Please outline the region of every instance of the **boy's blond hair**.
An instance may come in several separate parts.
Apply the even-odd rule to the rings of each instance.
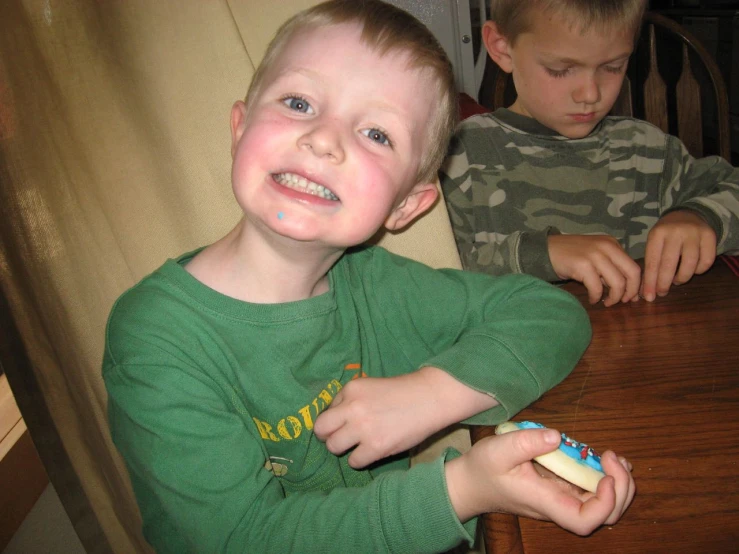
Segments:
[[[378,0],[329,0],[299,13],[288,20],[278,29],[252,79],[245,101],[248,113],[254,100],[259,95],[269,68],[293,37],[303,31],[341,24],[357,24],[362,28],[361,41],[381,55],[391,52],[404,52],[410,56],[410,68],[429,72],[438,89],[438,98],[426,136],[426,144],[417,177],[417,183],[434,181],[446,153],[448,144],[458,120],[457,93],[452,65],[443,49],[428,28],[406,11]]]
[[[559,16],[572,27],[584,31],[591,28],[600,29],[610,29],[614,28],[633,29],[635,38],[640,27],[647,0],[490,0],[489,19],[495,22],[499,32],[513,45],[519,35],[529,30],[531,24],[530,13],[538,13]]]

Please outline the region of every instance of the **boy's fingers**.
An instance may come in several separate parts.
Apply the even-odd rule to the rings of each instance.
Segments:
[[[616,491],[616,479],[611,475],[606,475],[599,483],[594,496],[583,503],[580,512],[582,517],[587,521],[596,526],[601,524],[607,520],[613,512],[616,505],[617,496]]]
[[[619,267],[626,280],[624,295],[620,298],[622,302],[628,302],[638,297],[639,289],[641,281],[641,269],[635,261],[629,257],[625,257]]]
[[[611,263],[609,263],[602,269],[602,279],[609,290],[604,301],[605,306],[610,306],[618,303],[624,294],[626,286],[626,280],[620,269]]]
[[[343,426],[338,430],[330,434],[325,442],[327,449],[334,454],[339,455],[344,453],[357,444],[358,441],[352,435],[347,426]]]
[[[707,271],[713,264],[715,260],[717,252],[717,247],[715,234],[711,232],[702,235],[700,243],[700,254],[695,273],[701,274]]]
[[[504,474],[523,464],[530,462],[536,457],[555,450],[559,445],[561,438],[559,433],[552,429],[523,429],[509,432],[484,439],[477,444],[485,444],[490,448],[485,456],[492,464],[490,468],[494,467],[493,473]]]
[[[556,511],[552,513],[552,520],[560,526],[580,535],[587,535],[603,524],[615,524],[620,518],[630,504],[635,494],[635,486],[629,470],[630,465],[625,459],[619,460],[612,451],[606,451],[601,458],[606,475],[599,483],[595,494],[585,492],[581,497],[581,502],[574,503],[564,502],[562,498],[556,501],[558,505]]]
[[[633,479],[628,479],[623,485],[623,489],[616,492],[616,504],[612,512],[604,523],[608,525],[616,524],[621,518],[633,499],[635,488]]]
[[[680,258],[683,245],[682,239],[673,241],[666,241],[662,250],[658,275],[656,285],[656,291],[658,295],[663,296],[668,293],[675,276]]]
[[[630,476],[629,483],[629,488],[628,493],[627,500],[625,504],[625,508],[626,508],[630,505],[634,498],[636,493],[636,483],[632,476],[631,478]]]
[[[608,265],[604,267],[603,273],[607,284],[610,288],[608,297],[607,306],[613,305],[619,302],[627,302],[638,295],[640,285],[641,269],[638,264],[623,250],[621,249],[612,253],[608,260]]]
[[[645,256],[644,270],[641,293],[642,297],[648,301],[654,301],[656,294],[656,285],[661,261],[662,251],[664,244],[664,240],[660,237],[650,236],[647,241]]]
[[[551,506],[550,517],[556,524],[579,535],[588,535],[607,520],[613,511],[615,501],[614,480],[612,476],[605,476],[599,483],[596,494],[587,493],[578,501],[564,502],[562,497]]]
[[[603,284],[599,275],[593,270],[592,272],[588,272],[584,277],[582,281],[588,293],[588,299],[591,304],[595,304],[601,300],[603,293]]]
[[[635,480],[630,476],[629,476],[627,489],[627,493],[625,498],[620,512],[619,517],[623,514],[631,503],[635,495],[636,491],[636,487]]]
[[[608,524],[613,524],[617,522],[625,509],[630,503],[634,493],[633,486],[633,480],[629,472],[626,467],[627,462],[622,463],[612,451],[606,451],[601,458],[605,472],[614,479],[615,493],[615,504],[609,516],[604,522]]]
[[[672,282],[676,285],[685,284],[695,274],[699,260],[700,255],[699,248],[691,246],[685,246],[682,251],[680,257],[679,265]]]
[[[317,418],[314,424],[314,433],[320,440],[324,441],[331,435],[344,425],[345,422],[344,417],[341,412],[329,409],[320,414]]]
[[[329,407],[334,407],[334,408],[338,406],[342,403],[344,398],[344,394],[343,390],[340,390],[334,397]]]
[[[352,468],[359,469],[365,467],[370,464],[376,460],[370,456],[364,448],[360,445],[354,450],[348,458],[348,463]]]
[[[640,283],[641,271],[639,265],[620,247],[610,252],[605,262],[600,264],[602,274],[606,284],[610,289],[605,305],[610,306],[620,302],[627,302],[638,295]]]
[[[508,449],[512,455],[507,459],[510,465],[509,469],[531,460],[536,457],[552,451],[558,447],[561,439],[560,433],[552,429],[528,429],[511,432],[501,435],[499,439],[509,441]]]

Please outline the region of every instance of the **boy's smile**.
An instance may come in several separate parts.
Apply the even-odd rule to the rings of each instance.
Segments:
[[[273,175],[274,180],[281,185],[295,191],[297,195],[302,195],[314,196],[329,201],[339,201],[339,199],[334,193],[324,186],[299,175],[294,173],[280,173]],[[311,200],[309,197],[304,200]],[[302,197],[296,196],[297,199]]]
[[[232,178],[234,193],[249,222],[264,230],[299,241],[312,241],[332,247],[343,248],[364,242],[377,231],[414,185],[425,147],[426,129],[434,101],[435,89],[426,75],[409,67],[407,53],[392,51],[381,55],[359,41],[361,29],[357,25],[345,24],[299,32],[286,46],[269,69],[263,87],[248,109],[239,101],[232,110],[233,162]]]
[[[592,28],[583,30],[558,16],[536,13],[532,17],[530,30],[519,35],[514,44],[507,47],[509,67],[503,68],[512,73],[518,97],[511,107],[512,111],[531,117],[569,139],[586,137],[608,113],[618,97],[630,55],[633,49],[633,30],[617,28]]]

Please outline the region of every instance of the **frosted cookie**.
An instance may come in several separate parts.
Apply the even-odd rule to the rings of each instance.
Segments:
[[[600,456],[589,446],[571,439],[562,433],[559,448],[551,452],[535,458],[538,463],[558,476],[590,492],[595,492],[600,479],[605,476],[601,465]],[[498,435],[517,430],[525,429],[546,428],[541,424],[527,421],[519,422],[507,421],[497,426],[495,431]]]

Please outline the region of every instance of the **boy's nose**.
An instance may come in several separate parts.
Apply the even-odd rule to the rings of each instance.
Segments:
[[[580,82],[578,87],[573,92],[573,100],[577,103],[590,104],[594,104],[600,100],[600,88],[596,78],[592,75],[588,75]]]
[[[336,163],[341,163],[344,159],[345,155],[340,132],[332,122],[317,122],[314,126],[299,138],[298,145],[300,148],[309,149],[315,155],[319,157],[327,157],[332,161]]]

